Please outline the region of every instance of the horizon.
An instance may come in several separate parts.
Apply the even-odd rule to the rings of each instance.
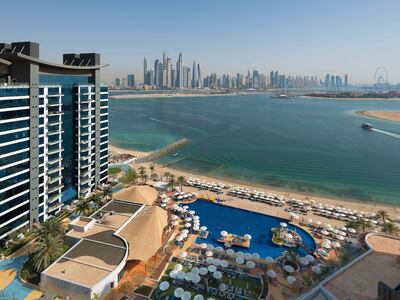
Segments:
[[[249,3],[235,1],[227,3],[207,1],[198,3],[152,1],[152,5],[142,2],[133,3],[126,1],[111,5],[105,2],[93,4],[89,1],[75,5],[45,1],[39,6],[27,1],[3,4],[7,11],[18,11],[20,19],[16,23],[11,13],[3,17],[3,22],[13,25],[13,31],[1,34],[1,42],[32,40],[41,44],[41,58],[57,62],[61,61],[62,53],[95,51],[101,54],[102,62],[111,65],[102,72],[104,80],[111,83],[117,78],[133,73],[138,81],[142,81],[143,58],[147,57],[150,64],[166,50],[174,63],[181,51],[184,64],[190,66],[194,59],[201,64],[203,74],[217,73],[217,75],[243,73],[254,69],[266,74],[273,70],[278,70],[282,73],[297,76],[316,76],[322,80],[325,74],[340,75],[349,74],[350,84],[373,84],[375,70],[382,65],[388,70],[390,83],[400,83],[400,66],[395,49],[398,43],[392,39],[400,25],[400,21],[395,15],[400,6],[399,2],[392,0],[378,3],[374,1],[350,2],[321,3],[313,0],[279,3],[256,1]],[[92,16],[92,26],[86,25],[88,10]],[[29,18],[34,13],[37,17],[34,23],[29,22]],[[390,40],[391,47],[386,47]]]

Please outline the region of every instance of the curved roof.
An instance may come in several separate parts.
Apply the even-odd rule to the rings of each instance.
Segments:
[[[142,186],[134,186],[127,188],[121,190],[116,193],[113,194],[113,198],[117,200],[127,201],[132,202],[148,205],[152,205],[157,198],[158,196],[158,192],[153,188],[149,186],[144,185]]]
[[[163,242],[162,240],[164,229],[168,224],[168,216],[166,211],[157,206],[147,206],[142,210],[140,214],[133,219],[119,234],[123,238],[128,241],[129,247],[129,253],[128,260],[139,260],[145,262],[153,256],[162,246]]]
[[[106,67],[109,65],[105,65],[83,66],[76,66],[54,63],[46,61],[30,56],[20,53],[5,53],[1,54],[1,58],[2,57],[4,61],[9,60],[15,60],[28,61],[40,64],[40,65],[55,68],[59,68],[69,70],[80,70],[84,71],[100,69],[101,68]]]
[[[9,65],[11,65],[11,62],[7,61],[8,60],[2,59],[0,57],[0,64]]]

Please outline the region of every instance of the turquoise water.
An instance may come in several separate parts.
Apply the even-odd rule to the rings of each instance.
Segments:
[[[173,167],[224,178],[228,178],[311,194],[399,204],[400,194],[400,139],[377,132],[370,132],[360,128],[361,122],[371,122],[377,128],[396,134],[400,134],[400,124],[362,117],[354,114],[354,110],[383,109],[400,109],[400,102],[392,101],[338,101],[295,98],[291,100],[272,99],[265,95],[247,95],[241,96],[199,97],[140,100],[110,100],[110,142],[117,146],[145,151],[154,150],[184,137],[191,139],[192,143],[181,149],[177,158],[170,157],[163,159],[161,163],[172,164]]]
[[[26,256],[22,256],[11,259],[4,260],[0,260],[0,270],[15,269],[17,274],[13,280],[4,290],[0,291],[0,300],[20,299],[21,300],[28,296],[33,290],[25,285],[18,279],[18,275],[21,269],[23,264],[27,258]]]
[[[216,204],[200,200],[197,200],[196,202],[189,204],[190,210],[194,210],[200,218],[201,226],[207,226],[209,233],[207,239],[198,238],[197,243],[205,242],[214,245],[215,247],[220,246],[224,247],[223,244],[217,241],[222,230],[242,236],[249,233],[252,237],[249,249],[241,247],[232,247],[235,251],[239,251],[259,254],[264,258],[268,256],[275,258],[290,248],[284,247],[280,247],[272,243],[272,234],[271,229],[275,227],[280,227],[280,222],[287,222],[280,218],[274,217],[240,209]],[[316,247],[315,241],[307,232],[295,226],[288,224],[288,228],[295,231],[301,236],[303,243],[311,249],[315,251]],[[303,255],[309,254],[303,249],[299,247],[298,252]]]

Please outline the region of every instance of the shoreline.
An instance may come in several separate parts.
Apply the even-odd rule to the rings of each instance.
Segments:
[[[381,120],[396,122],[400,122],[400,111],[392,110],[363,110],[359,111],[355,111],[356,114],[361,116],[368,117]]]
[[[300,97],[300,98],[316,100],[334,100],[353,101],[386,101],[384,100],[391,101],[396,101],[400,100],[400,98],[378,98],[380,97],[374,98],[370,98],[362,97],[358,98],[344,97],[328,97],[314,96],[310,96],[303,95],[298,97]]]
[[[193,172],[176,169],[168,166],[164,166],[157,163],[146,163],[136,164],[133,162],[131,166],[136,167],[142,165],[147,168],[152,164],[155,166],[155,172],[158,174],[163,174],[167,172],[173,173],[176,177],[183,176],[187,179],[190,177],[196,177],[211,182],[221,182],[227,185],[242,186],[255,189],[269,193],[284,195],[286,197],[296,198],[302,200],[309,198],[322,203],[337,206],[341,206],[361,211],[376,212],[381,209],[385,209],[392,218],[396,218],[400,210],[400,205],[396,204],[392,204],[373,201],[364,201],[356,199],[350,199],[338,198],[327,196],[303,193],[283,188],[272,187],[264,184],[259,184],[252,182],[245,182],[240,180],[221,178],[206,174],[197,174]],[[254,207],[261,210],[267,209],[267,212],[286,218],[288,217],[288,213],[284,212],[278,208],[260,206],[254,202],[234,199],[233,201],[227,201],[226,203],[235,207],[244,208]],[[110,151],[122,151],[122,153],[127,153],[138,156],[145,156],[152,152],[147,152],[124,149],[110,145]],[[209,194],[215,197],[219,197],[221,196],[209,191],[205,191],[204,194]],[[227,197],[225,194],[221,197]]]
[[[109,98],[112,99],[120,100],[129,99],[141,99],[146,98],[144,99],[171,98],[176,98],[199,97],[207,97],[230,96],[242,96],[252,94],[262,94],[262,92],[240,92],[235,93],[158,93],[136,94],[132,94],[114,95],[110,95]]]

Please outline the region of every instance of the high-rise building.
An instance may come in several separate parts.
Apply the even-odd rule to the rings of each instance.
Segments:
[[[134,74],[128,74],[127,77],[127,83],[128,87],[133,88],[135,85],[135,81]]]
[[[330,86],[330,80],[329,82],[330,78],[330,75],[328,74],[326,74],[325,77],[324,87],[327,88]]]
[[[193,62],[192,75],[192,88],[196,88],[197,86],[197,79],[198,81],[197,74],[197,66],[195,61]]]
[[[108,181],[108,86],[100,84],[100,55],[95,53],[63,54],[63,64],[52,63],[39,59],[39,43],[20,42],[10,44],[0,43],[0,219],[0,240],[19,228],[32,225],[60,212],[62,205],[71,201],[81,195],[88,195]]]
[[[182,88],[183,86],[183,66],[182,53],[179,53],[178,61],[177,62],[176,66],[177,78],[177,82],[176,86],[179,88]]]
[[[172,85],[172,69],[171,60],[168,56],[167,61],[167,66],[166,81],[166,85],[167,87],[171,87]]]
[[[148,84],[147,79],[148,75],[147,77],[147,59],[148,58],[144,57],[143,66],[143,84],[147,85]]]
[[[168,67],[167,60],[167,56],[166,52],[163,52],[163,56],[162,69],[162,78],[161,85],[165,87],[166,85],[167,87],[167,73]]]
[[[201,69],[200,64],[197,64],[197,87],[202,88],[202,82]]]
[[[348,87],[348,76],[349,75],[345,74],[344,79],[344,86],[347,87]]]
[[[115,83],[116,87],[120,87],[121,85],[121,83],[120,78],[116,78],[115,81]]]

